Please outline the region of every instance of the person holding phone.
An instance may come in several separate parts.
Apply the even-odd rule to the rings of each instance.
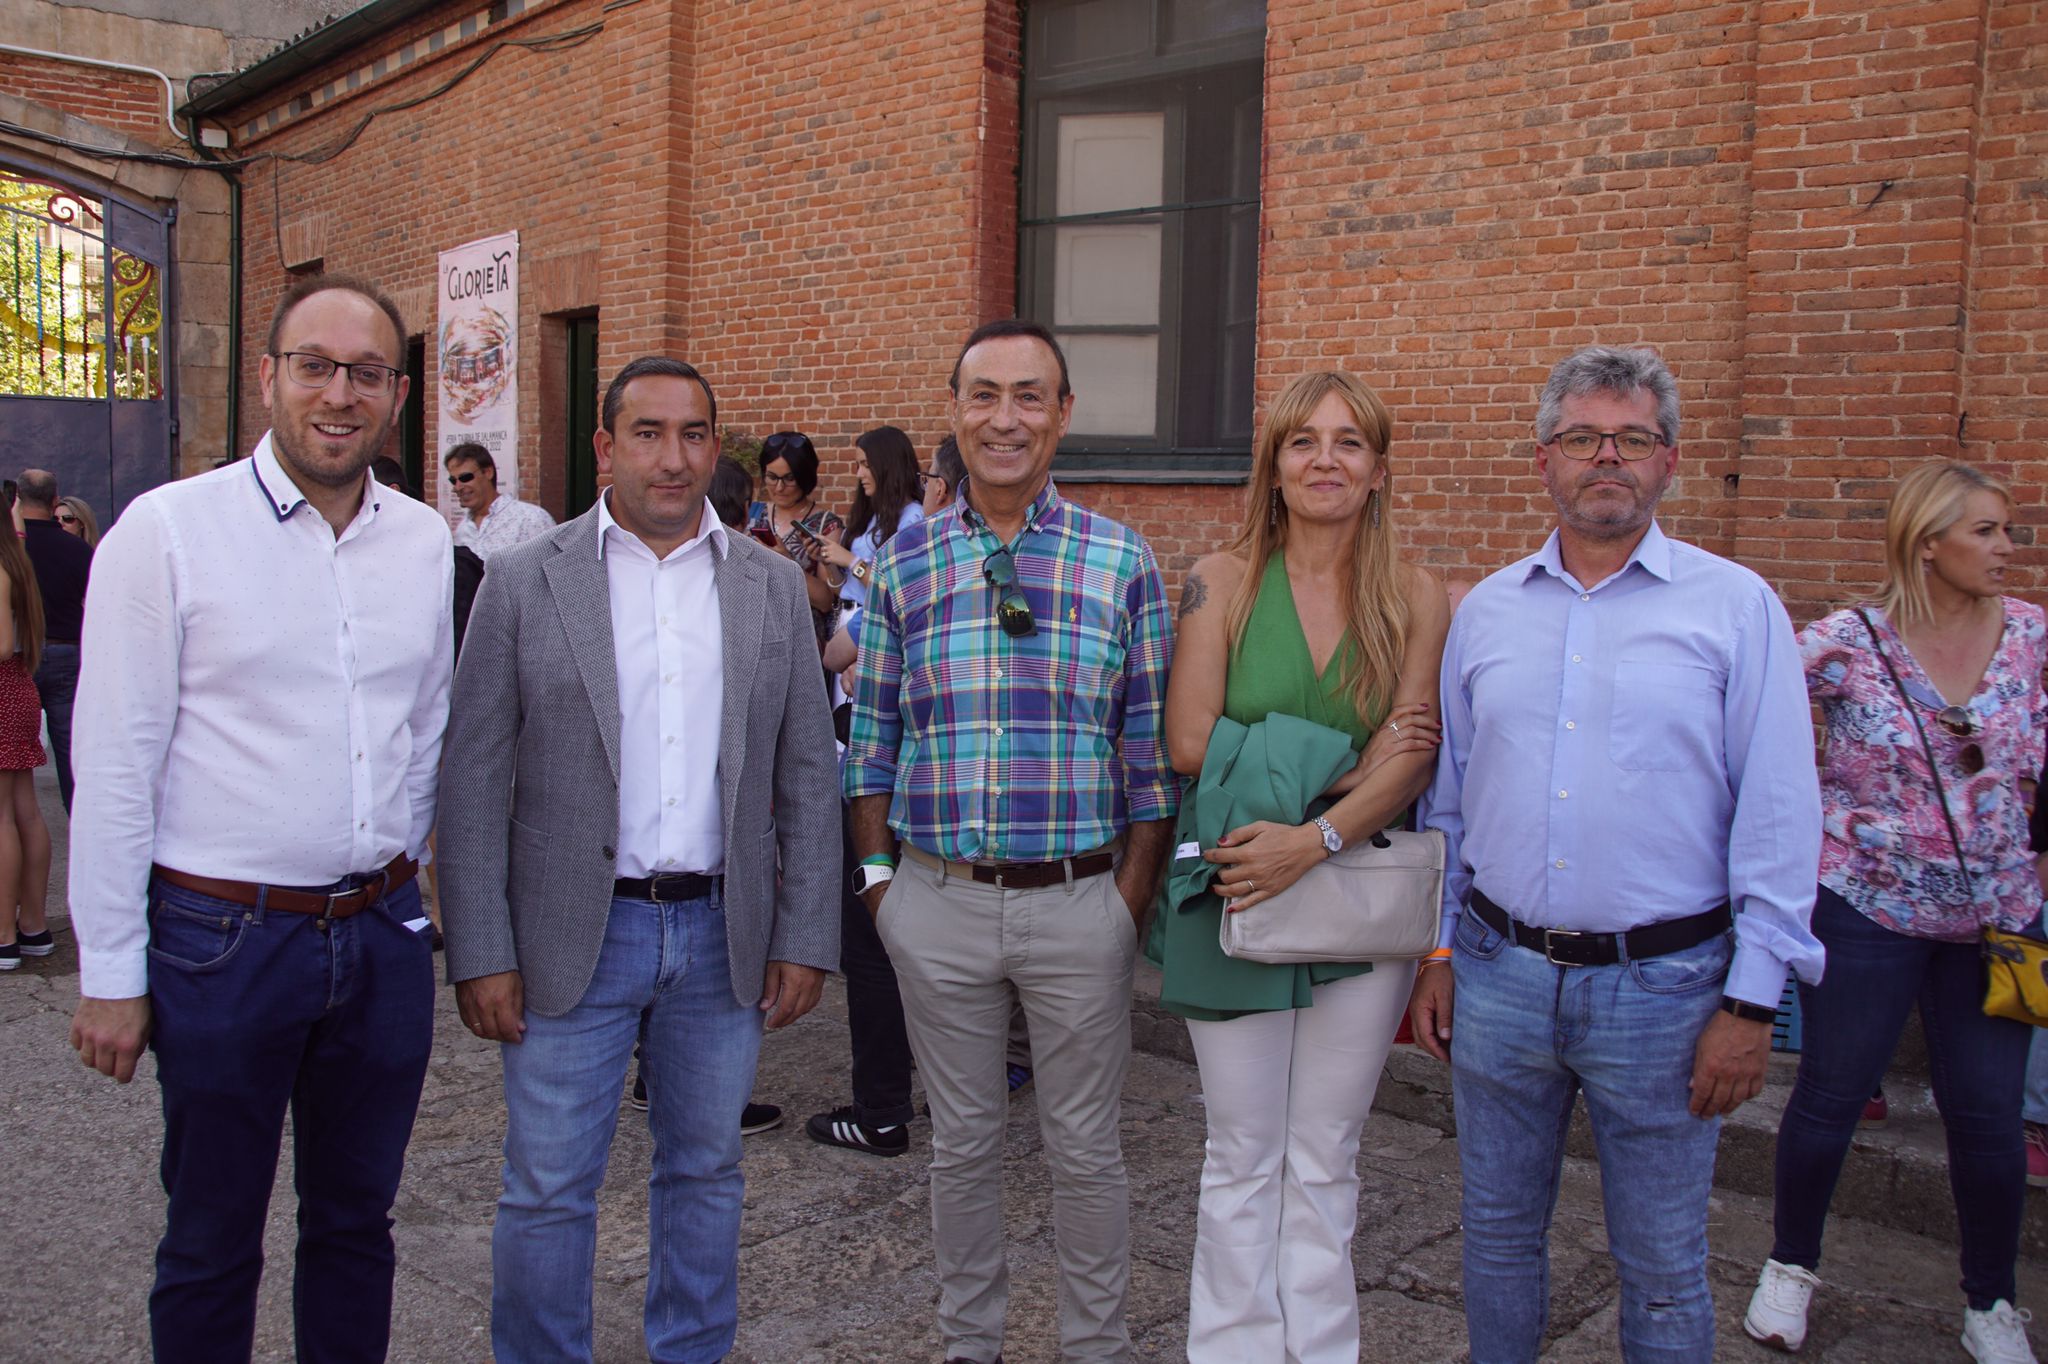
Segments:
[[[822,565],[815,554],[818,540],[837,538],[843,529],[842,519],[816,502],[819,460],[811,440],[799,431],[778,431],[764,439],[760,453],[761,482],[765,497],[749,527],[750,535],[793,560],[804,570],[816,637],[820,650],[829,638],[840,586],[839,576]]]
[[[840,537],[819,542],[814,552],[831,570],[844,575],[840,590],[841,603],[850,608],[866,604],[866,584],[879,552],[895,533],[923,520],[926,512],[920,501],[919,470],[915,449],[908,435],[897,427],[885,425],[864,433],[855,443],[854,460],[857,491]]]

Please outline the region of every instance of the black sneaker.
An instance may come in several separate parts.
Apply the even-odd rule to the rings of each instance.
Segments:
[[[805,1124],[806,1134],[814,1141],[883,1157],[894,1157],[906,1153],[909,1145],[907,1126],[903,1124],[881,1127],[871,1126],[855,1120],[851,1104],[810,1117]]]
[[[741,1118],[740,1129],[743,1136],[753,1135],[779,1127],[783,1121],[783,1111],[779,1106],[750,1102],[745,1105]]]
[[[21,964],[21,950],[18,943],[8,943],[0,946],[0,972],[16,970]]]
[[[41,957],[51,955],[55,949],[52,932],[47,929],[37,933],[19,933],[17,943],[20,953],[24,956]]]
[[[636,1073],[628,1098],[628,1102],[632,1108],[643,1113],[649,1110],[649,1103],[646,1086],[643,1078]]]
[[[1006,1066],[1006,1077],[1009,1091],[1014,1094],[1031,1083],[1033,1078],[1033,1071],[1031,1067],[1012,1062]]]

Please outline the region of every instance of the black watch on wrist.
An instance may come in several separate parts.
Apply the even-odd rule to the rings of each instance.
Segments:
[[[1719,1005],[1720,1010],[1744,1021],[1771,1024],[1775,1022],[1776,1010],[1729,997],[1724,996]]]

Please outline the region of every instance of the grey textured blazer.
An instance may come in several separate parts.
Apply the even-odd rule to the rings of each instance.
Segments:
[[[473,608],[456,676],[441,779],[437,849],[448,975],[452,983],[518,968],[528,1010],[557,1017],[579,1003],[594,973],[610,908],[618,831],[620,715],[607,574],[598,553],[597,509],[492,559]],[[723,634],[723,719],[719,764],[725,838],[725,915],[734,997],[744,1004],[758,1001],[770,959],[835,970],[838,956],[840,837],[834,736],[802,576],[794,565],[738,533],[713,560]]]

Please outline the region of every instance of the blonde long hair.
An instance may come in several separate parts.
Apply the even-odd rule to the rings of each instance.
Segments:
[[[1228,550],[1243,557],[1247,566],[1230,604],[1226,627],[1233,657],[1241,646],[1268,560],[1286,545],[1291,516],[1278,490],[1277,463],[1283,444],[1306,424],[1324,398],[1334,393],[1343,399],[1384,472],[1375,497],[1379,524],[1368,511],[1359,515],[1351,558],[1353,571],[1345,583],[1343,609],[1346,625],[1338,650],[1346,659],[1342,676],[1360,720],[1370,723],[1375,700],[1384,708],[1395,693],[1411,621],[1410,605],[1400,561],[1391,497],[1393,478],[1386,462],[1393,420],[1379,396],[1356,376],[1336,370],[1304,374],[1289,383],[1272,405],[1255,448],[1244,524]]]
[[[1977,491],[1996,493],[2010,509],[2013,500],[2010,488],[1999,479],[1968,464],[1947,460],[1928,460],[1911,469],[1896,485],[1887,507],[1885,527],[1885,576],[1876,600],[1896,628],[1909,628],[1929,623],[1934,615],[1920,552],[1927,539],[1942,534],[1962,517],[1964,502]]]

